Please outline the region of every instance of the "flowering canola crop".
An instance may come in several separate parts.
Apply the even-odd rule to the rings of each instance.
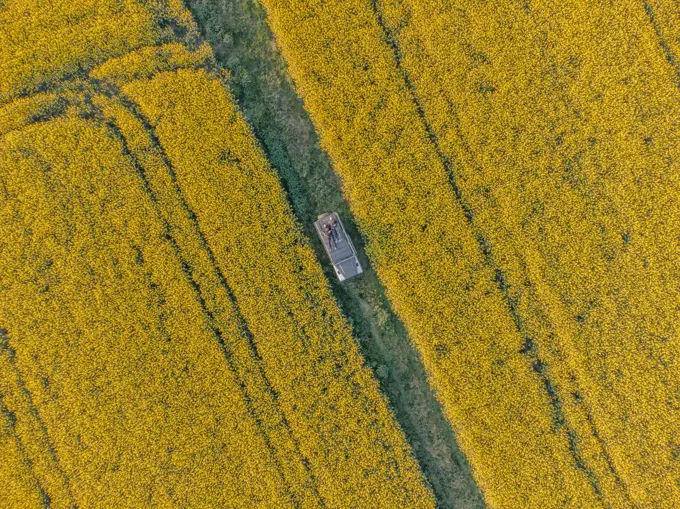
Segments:
[[[0,471],[0,502],[3,506],[114,507],[143,505],[241,507],[434,507],[434,502],[408,446],[370,371],[365,367],[349,327],[332,298],[322,272],[293,219],[282,190],[219,75],[214,74],[210,49],[198,41],[196,29],[179,2],[105,1],[52,3],[7,1],[0,10],[3,42],[0,57],[0,274],[0,439],[4,460]]]
[[[437,391],[488,502],[493,507],[584,507],[677,506],[680,495],[677,432],[679,426],[678,263],[680,253],[678,217],[678,76],[676,8],[668,1],[606,4],[588,1],[553,3],[524,2],[342,1],[265,0],[271,26],[325,146],[343,180],[344,191],[368,244],[369,252],[397,310],[422,353]]]
[[[37,482],[26,460],[26,456],[22,445],[17,438],[15,427],[15,419],[4,404],[0,402],[0,447],[3,452],[3,461],[0,466],[2,470],[0,477],[4,480],[2,493],[0,493],[0,502],[3,507],[19,507],[23,506],[36,507],[45,502],[45,493]]]

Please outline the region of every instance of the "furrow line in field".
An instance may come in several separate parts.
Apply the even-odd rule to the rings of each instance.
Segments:
[[[182,272],[193,291],[203,313],[207,318],[207,323],[218,344],[227,364],[235,375],[237,371],[232,361],[232,356],[224,339],[222,332],[215,324],[215,317],[208,307],[199,285],[194,278],[191,266],[183,256],[176,240],[171,234],[172,226],[162,219],[160,213],[156,212],[165,231],[164,239],[171,247],[181,266]],[[124,154],[132,162],[141,181],[145,192],[157,208],[158,200],[146,176],[145,171],[127,147],[127,143],[124,137],[115,124],[107,122],[107,126],[120,142]],[[245,386],[242,380],[237,381],[250,415],[261,430],[261,423],[255,414],[251,400],[247,395]],[[281,478],[285,479],[281,466],[276,459],[273,448],[267,436],[263,433],[264,440],[276,465],[277,472]]]
[[[280,393],[279,403],[318,479],[318,489],[330,504],[361,504],[366,495],[378,493],[398,506],[418,496],[426,507],[431,499],[418,482],[409,486],[392,484],[400,463],[384,462],[386,447],[408,454],[407,448],[390,444],[375,431],[383,416],[391,417],[363,363],[350,332],[330,295],[317,262],[294,221],[276,175],[271,171],[241,114],[222,83],[201,72],[182,70],[172,73],[159,73],[149,81],[138,81],[123,87],[126,96],[134,99],[148,120],[170,161],[187,201],[196,213],[203,233],[238,301],[238,307],[253,334],[271,385]],[[174,187],[159,161],[153,164],[153,184],[164,182],[159,191],[181,211],[181,207],[166,190]],[[399,429],[386,420],[387,439],[401,440]],[[410,458],[403,468],[421,478]],[[201,115],[185,115],[185,107],[192,105]],[[176,217],[186,231],[185,217]],[[382,478],[377,484],[372,481],[379,474]],[[308,474],[303,485],[311,485]],[[320,444],[324,453],[315,453]],[[352,486],[339,482],[346,478]],[[240,342],[240,348],[246,349],[245,341]],[[195,94],[185,93],[193,87]]]
[[[567,424],[562,401],[549,375],[547,366],[538,354],[535,340],[527,334],[515,300],[510,294],[505,274],[495,259],[489,242],[475,221],[474,211],[466,200],[457,181],[453,162],[442,150],[436,133],[428,120],[423,103],[409,74],[402,64],[402,51],[392,30],[386,23],[378,0],[371,0],[371,4],[380,27],[384,34],[384,40],[393,52],[395,65],[403,81],[429,139],[439,159],[445,168],[452,190],[477,241],[486,262],[494,271],[495,282],[502,295],[516,328],[525,340],[524,347],[520,351],[530,362],[534,371],[539,377],[552,406],[555,429],[564,429],[572,457],[577,468],[584,472],[598,498],[603,502],[603,496],[596,473],[586,465],[578,446],[579,439],[577,433]],[[465,148],[469,152],[469,146],[464,143]],[[463,134],[459,132],[461,139]]]
[[[667,62],[673,67],[674,71],[676,84],[680,89],[680,63],[671,47],[670,47],[663,34],[657,19],[654,7],[646,0],[642,0],[645,12],[653,28],[659,43],[662,49]]]
[[[572,365],[569,370],[567,383],[562,376],[563,386],[561,392],[566,395],[569,391],[574,396],[573,400],[586,422],[586,428],[599,446],[599,455],[606,463],[605,470],[610,473],[614,482],[620,489],[622,495],[628,504],[633,504],[629,485],[624,481],[614,463],[609,447],[606,442],[600,435],[597,424],[591,407],[582,395],[584,393],[582,383],[587,381],[583,372],[579,378],[575,374],[579,366]],[[482,174],[482,168],[463,131],[458,113],[452,107],[451,115],[454,121],[451,128],[462,153],[467,159],[464,164],[469,165],[474,172]],[[579,109],[569,87],[560,87],[560,92],[557,96],[557,101],[562,103],[564,108],[575,121],[580,122],[584,119]],[[558,65],[558,59],[554,53],[552,46],[546,44],[540,47],[540,59],[545,75],[553,74]],[[527,1],[523,6],[525,18],[531,29],[540,32],[545,29],[540,27],[530,5]],[[440,90],[449,104],[454,104],[455,98],[443,85]],[[526,281],[534,288],[533,278],[526,274]],[[584,193],[581,197],[587,202],[592,198]],[[522,259],[525,255],[516,252],[514,256]],[[578,161],[579,152],[574,156],[574,160]],[[539,303],[541,298],[535,297]],[[552,324],[550,329],[555,330]],[[525,300],[531,301],[531,297]],[[662,43],[667,49],[668,46]]]
[[[574,398],[575,403],[579,406],[588,423],[592,435],[600,446],[601,453],[614,480],[621,488],[627,500],[631,502],[628,486],[623,481],[614,464],[605,441],[600,436],[591,410],[583,398]],[[483,174],[482,169],[461,127],[461,122],[455,107],[452,106],[448,112],[453,121],[450,127],[461,150],[461,154],[467,158],[462,163],[472,168],[476,173]],[[504,280],[504,293],[506,293],[506,300],[510,303],[512,312],[517,314],[516,321],[523,325],[518,325],[518,330],[524,330],[528,328],[523,324],[517,304],[519,297],[513,297],[510,293],[510,285]],[[563,388],[562,393],[572,392],[576,394],[582,394],[583,390],[579,381],[571,371],[569,381],[573,387],[569,389]],[[580,117],[573,100],[568,96],[560,97],[567,109],[574,112],[574,116]],[[523,6],[523,10],[530,22],[533,20],[531,7],[527,1]],[[447,97],[449,92],[442,87],[441,92],[450,106],[454,104],[454,97]],[[557,394],[555,386],[552,382],[549,386],[551,393]],[[527,274],[524,279],[533,287],[532,281]],[[514,256],[522,259],[523,255],[515,252]],[[551,55],[541,54],[545,59],[549,59]],[[559,402],[558,407],[562,407],[563,403]],[[570,443],[575,443],[570,437]],[[535,360],[541,362],[540,357]],[[492,265],[496,267],[495,261]]]
[[[58,91],[71,103],[62,117],[4,138],[3,162],[9,165],[12,188],[5,223],[3,275],[16,295],[3,314],[17,335],[17,364],[49,433],[79,503],[112,505],[146,503],[191,505],[209,495],[228,505],[273,505],[286,507],[361,506],[368,500],[383,506],[434,506],[434,501],[374,378],[357,351],[350,328],[327,290],[327,282],[292,216],[278,182],[226,88],[224,74],[213,73],[211,63],[166,72],[153,43],[169,41],[180,60],[200,47],[195,27],[182,2],[133,1],[124,8],[115,0],[64,10],[60,7],[25,8],[20,0],[12,0],[20,16],[7,15],[8,21],[25,17],[44,30],[46,36],[24,39],[25,22],[6,23],[21,46],[9,47],[7,73],[0,90],[36,91],[68,79]],[[44,479],[54,505],[69,506],[39,430],[13,377],[1,377],[21,432],[36,469]],[[97,77],[92,66],[112,59],[110,68]],[[90,31],[71,29],[75,18],[91,23]],[[211,60],[210,47],[200,44],[201,54]],[[8,432],[4,440],[19,459]],[[119,83],[105,73],[121,71]],[[102,80],[98,89],[86,74]],[[148,49],[130,54],[140,44]]]
[[[49,509],[51,504],[51,499],[41,483],[33,468],[32,464],[28,457],[25,447],[16,429],[16,417],[13,412],[10,411],[4,401],[3,394],[0,392],[0,414],[2,414],[9,424],[11,429],[12,435],[17,447],[17,449],[23,458],[25,463],[30,471],[35,480],[41,501],[43,505],[46,509]]]
[[[590,407],[582,397],[574,397],[576,403],[582,408],[592,435],[600,445],[608,469],[612,475],[616,483],[621,487],[628,502],[633,504],[627,484],[624,482],[614,464],[606,443],[599,433]],[[455,131],[457,136],[465,153],[474,159],[473,153],[460,127],[460,122],[456,118]],[[572,97],[568,93],[564,93],[560,98],[568,110],[577,118],[581,117]],[[524,10],[530,23],[534,23],[535,19],[532,15],[532,9],[528,0],[524,5]],[[582,389],[575,375],[571,381],[574,385],[576,390],[576,394],[582,394]],[[551,57],[545,53],[548,50],[542,49],[541,56],[547,59]]]
[[[214,253],[208,244],[205,235],[200,227],[196,213],[191,209],[177,180],[175,172],[170,162],[154,132],[152,127],[148,121],[139,110],[136,104],[131,100],[118,93],[117,99],[122,104],[137,118],[143,126],[152,142],[155,149],[160,153],[173,185],[175,193],[179,198],[182,208],[192,222],[202,247],[210,260],[211,267],[220,284],[225,291],[229,299],[234,305],[237,310],[238,308],[236,298],[223,273],[216,261]],[[248,340],[254,356],[261,362],[261,356],[258,351],[251,333],[244,318],[239,311],[238,315],[239,325]]]
[[[233,356],[222,331],[214,314],[209,308],[200,285],[194,277],[191,265],[184,256],[178,243],[171,233],[173,226],[163,219],[161,213],[157,212],[158,216],[166,231],[164,238],[170,245],[182,267],[182,271],[195,294],[198,302],[204,314],[208,318],[207,322],[230,369],[234,374],[250,415],[256,423],[270,452],[273,461],[282,480],[286,484],[286,477],[270,438],[264,429],[264,425],[254,408],[253,402],[244,381],[237,376],[239,372],[233,361]],[[115,124],[107,122],[107,127],[116,134],[122,145],[125,154],[132,161],[143,184],[144,189],[157,209],[159,204],[158,197],[152,188],[144,169],[127,147],[127,143],[124,137]],[[313,489],[323,508],[325,506],[317,488],[316,480],[311,470],[307,459],[301,454],[298,443],[293,435],[285,416],[281,415],[282,421],[290,433],[294,441],[303,464],[314,483]],[[252,334],[248,331],[247,324],[238,311],[236,303],[232,301],[247,338],[252,344]],[[278,396],[269,383],[260,365],[258,365],[263,379],[270,390],[275,402]],[[233,300],[233,295],[217,266],[213,266],[214,270],[219,274],[226,290]],[[211,261],[215,263],[214,256],[206,243],[204,247],[210,255]],[[196,219],[194,214],[187,205],[187,212],[192,219]],[[196,224],[196,230],[204,243],[205,238]],[[254,354],[260,362],[260,356],[255,350]],[[293,493],[292,487],[288,485],[288,493]],[[145,127],[150,127],[145,122]],[[168,170],[172,171],[169,165]]]
[[[628,485],[624,482],[614,464],[610,454],[605,440],[601,437],[599,433],[591,411],[584,402],[580,401],[579,402],[584,404],[585,409],[584,413],[592,434],[600,445],[603,452],[603,456],[610,472],[614,478],[615,481],[623,490],[624,495],[626,496],[627,502],[633,505],[634,503],[629,491]]]
[[[622,494],[625,496],[627,503],[633,504],[634,502],[631,496],[629,487],[623,480],[614,463],[610,452],[606,442],[600,435],[592,410],[586,400],[582,396],[574,397],[576,402],[582,409],[592,435],[600,446],[602,455],[615,482],[622,490]],[[578,119],[582,118],[574,99],[567,91],[559,96],[568,111],[572,112],[573,116]],[[456,133],[458,137],[462,142],[463,149],[470,157],[474,157],[469,145],[465,140],[458,120],[456,126]],[[528,0],[524,5],[527,18],[532,25],[537,23]],[[583,393],[581,385],[577,377],[572,373],[573,378],[571,382],[574,386],[578,395]],[[548,55],[546,49],[542,48],[541,53],[541,57],[555,59]],[[647,5],[647,0],[642,1]]]
[[[32,395],[30,391],[24,382],[22,373],[16,364],[16,352],[9,344],[5,343],[0,354],[5,356],[9,365],[14,373],[15,381],[21,398],[25,400],[29,415],[35,422],[43,437],[47,451],[48,456],[51,461],[52,466],[61,480],[65,489],[70,502],[70,507],[76,507],[75,500],[70,484],[70,480],[68,476],[61,466],[57,453],[49,435],[48,430],[39,413],[37,408],[34,403]]]
[[[194,230],[201,246],[208,258],[213,275],[226,294],[236,313],[239,327],[254,360],[253,364],[259,372],[257,374],[261,379],[275,404],[280,397],[272,386],[261,364],[262,359],[247,323],[238,309],[235,296],[217,262],[204,234],[200,228],[195,212],[190,208],[184,197],[171,164],[154,132],[153,128],[143,116],[135,103],[120,92],[117,86],[110,82],[96,79],[89,79],[85,81],[80,80],[59,87],[58,92],[77,94],[70,97],[62,97],[64,105],[72,105],[83,109],[82,114],[100,116],[100,112],[92,100],[94,94],[100,94],[115,102],[119,103],[135,116],[151,140],[154,147],[160,154],[184,213],[194,225]],[[295,436],[286,416],[279,409],[278,418],[285,429],[293,444],[299,460],[313,484],[313,491],[323,507],[323,501],[317,487],[318,483],[308,458],[302,454],[299,441]],[[197,284],[191,286],[196,290],[211,321],[211,327],[220,334],[217,338],[221,348],[229,349],[213,312],[208,309],[205,294],[195,277],[190,280]],[[145,191],[153,193],[152,202],[158,206],[158,198],[151,188],[147,177],[144,181]],[[107,118],[104,122],[110,128],[115,130],[120,140],[125,143],[124,135]],[[185,257],[181,259],[183,269],[193,270]],[[137,166],[141,165],[128,148],[126,153]],[[232,361],[229,366],[238,378],[239,373]],[[177,245],[178,253],[183,252],[181,247]],[[247,387],[241,383],[243,389],[248,393]],[[280,468],[279,473],[283,475],[284,470]],[[266,432],[260,427],[262,432],[266,437]],[[277,450],[273,445],[271,451]],[[167,223],[168,229],[173,227]],[[224,355],[232,355],[227,351]],[[262,422],[257,418],[258,425]],[[296,490],[290,490],[291,494]]]

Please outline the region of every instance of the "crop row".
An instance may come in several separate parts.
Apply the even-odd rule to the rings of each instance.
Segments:
[[[563,403],[566,422],[577,437],[579,451],[608,503],[620,506],[670,503],[678,496],[678,467],[668,446],[680,422],[672,379],[678,379],[677,346],[671,342],[677,331],[677,311],[668,296],[678,294],[678,281],[667,277],[676,271],[678,258],[677,227],[672,217],[678,210],[676,173],[678,93],[673,65],[642,4],[606,6],[593,1],[555,7],[536,6],[528,12],[519,5],[464,3],[463,12],[427,2],[406,2],[395,8],[385,2],[385,19],[400,48],[403,66],[413,83],[443,153],[456,162],[456,176],[497,259],[501,260],[509,293]],[[657,13],[655,22],[662,25],[668,20]]]
[[[169,43],[183,42],[193,47],[198,46],[198,30],[189,12],[184,8],[181,0],[133,0],[122,2],[115,0],[84,0],[77,2],[62,0],[47,2],[40,0],[9,0],[4,2],[0,14],[0,26],[4,27],[0,34],[0,105],[15,98],[32,94],[58,85],[62,80],[76,77],[111,58],[122,56],[139,48]]]
[[[321,496],[330,506],[360,505],[372,498],[377,505],[427,505],[430,498],[420,483],[416,466],[370,372],[365,368],[349,329],[331,297],[319,266],[294,222],[277,178],[266,162],[247,126],[220,83],[201,71],[180,70],[173,73],[160,73],[147,82],[136,82],[123,87],[124,93],[140,105],[141,111],[158,138],[208,246],[247,323],[270,385],[278,396],[278,402],[316,479]]]

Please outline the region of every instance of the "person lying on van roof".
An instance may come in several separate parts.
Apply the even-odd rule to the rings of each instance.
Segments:
[[[328,240],[329,247],[331,250],[335,248],[337,246],[332,228],[326,223],[327,224],[323,224],[322,229]]]

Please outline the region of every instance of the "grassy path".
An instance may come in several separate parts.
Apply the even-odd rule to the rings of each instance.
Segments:
[[[452,508],[484,507],[482,497],[473,480],[467,463],[444,416],[429,386],[424,368],[402,325],[392,312],[381,285],[368,263],[363,246],[343,197],[338,180],[325,153],[321,150],[312,123],[295,92],[266,23],[264,10],[256,0],[187,0],[204,36],[213,47],[217,60],[232,73],[231,84],[238,102],[265,150],[270,161],[280,174],[295,212],[322,263],[337,301],[352,324],[367,362],[374,368],[392,408],[409,441],[441,507]],[[339,212],[357,246],[363,266],[367,269],[363,276],[343,284],[338,283],[312,225],[318,214],[332,210]]]

